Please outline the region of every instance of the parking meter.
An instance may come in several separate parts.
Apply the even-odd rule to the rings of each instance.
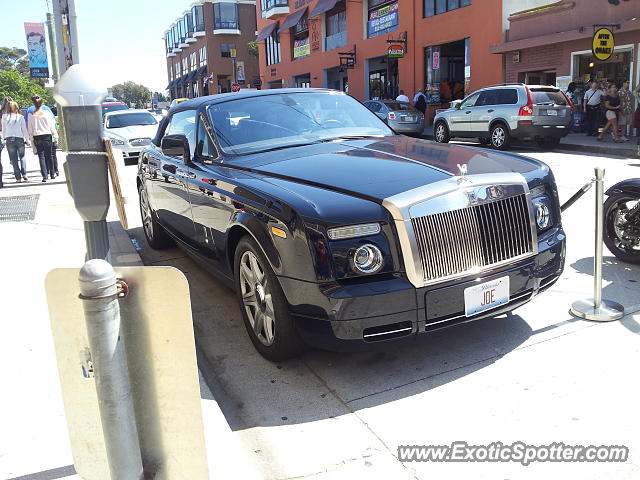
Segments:
[[[106,217],[110,205],[108,178],[108,167],[103,140],[102,129],[101,103],[107,94],[107,90],[92,72],[80,64],[75,64],[64,73],[54,88],[54,98],[62,108],[68,151],[64,168],[69,193],[72,197],[76,208],[84,221],[87,250],[87,259],[99,258],[110,262],[110,253]]]

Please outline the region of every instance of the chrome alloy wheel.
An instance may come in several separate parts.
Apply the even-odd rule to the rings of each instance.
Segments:
[[[504,144],[506,135],[504,128],[500,126],[498,126],[493,129],[492,134],[492,144],[497,147],[501,147]]]
[[[143,187],[140,191],[140,209],[142,220],[143,227],[146,234],[148,238],[153,238],[153,225],[151,208],[150,207],[146,190]]]
[[[268,346],[273,344],[275,336],[275,315],[270,286],[267,281],[267,277],[255,254],[250,251],[245,251],[241,256],[239,269],[241,293],[244,307],[251,326],[256,336],[263,345]]]
[[[444,125],[441,123],[439,123],[436,128],[435,135],[436,141],[440,143],[444,143],[445,134],[446,134]]]

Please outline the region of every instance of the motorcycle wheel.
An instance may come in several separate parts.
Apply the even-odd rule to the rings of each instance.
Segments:
[[[636,264],[640,264],[640,221],[636,221],[635,224],[630,224],[624,217],[640,200],[640,199],[629,194],[619,193],[609,197],[604,204],[604,242],[608,249],[619,259],[626,262]]]

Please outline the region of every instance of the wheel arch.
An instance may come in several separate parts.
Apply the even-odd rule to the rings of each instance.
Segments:
[[[283,266],[281,257],[272,237],[268,232],[269,228],[265,222],[248,213],[242,213],[236,216],[227,231],[226,242],[226,255],[230,271],[234,273],[234,262],[236,249],[241,239],[245,236],[251,236],[267,259],[273,271],[277,274],[282,271]]]
[[[511,129],[507,120],[501,117],[499,117],[492,120],[491,121],[489,125],[488,132],[489,133],[490,133],[492,128],[497,124],[500,123],[504,125],[507,129],[508,133],[511,134]]]

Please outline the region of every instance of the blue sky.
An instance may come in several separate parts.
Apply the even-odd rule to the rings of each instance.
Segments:
[[[166,60],[162,35],[171,23],[187,9],[193,0],[75,0],[78,17],[78,26],[80,61],[99,70],[101,75],[109,86],[129,80],[145,85],[153,91],[163,91],[167,84]],[[0,34],[0,46],[26,48],[26,43],[23,22],[45,22],[49,3],[45,0],[2,0],[4,9]]]

